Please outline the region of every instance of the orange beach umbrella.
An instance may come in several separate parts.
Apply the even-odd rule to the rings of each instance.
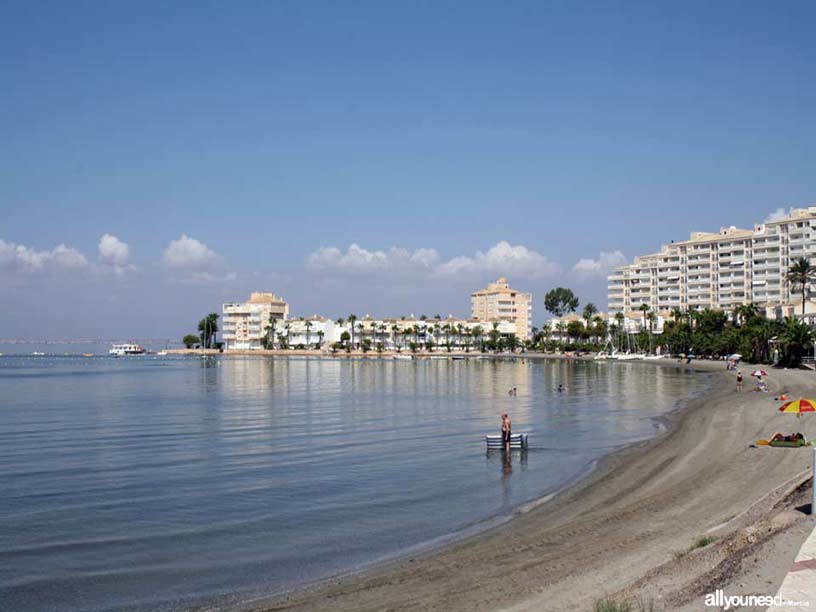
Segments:
[[[786,403],[779,407],[779,412],[790,413],[794,413],[798,415],[807,412],[816,412],[816,400],[801,398]]]

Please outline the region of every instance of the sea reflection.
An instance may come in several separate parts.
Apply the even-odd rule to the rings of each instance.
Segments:
[[[702,379],[671,367],[530,360],[423,360],[409,361],[221,356],[213,359],[42,359],[5,363],[0,373],[7,402],[0,409],[0,462],[10,467],[0,473],[0,554],[5,562],[0,577],[0,600],[13,610],[167,610],[234,605],[236,601],[330,575],[486,521],[568,484],[605,452],[654,433],[654,418],[703,386]],[[485,453],[484,435],[500,431],[500,414],[509,413],[515,433],[529,433],[530,450]]]

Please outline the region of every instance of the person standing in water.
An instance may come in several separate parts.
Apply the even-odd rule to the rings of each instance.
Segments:
[[[502,423],[501,428],[502,436],[505,452],[509,454],[510,450],[511,423],[509,416],[506,413],[502,415]]]

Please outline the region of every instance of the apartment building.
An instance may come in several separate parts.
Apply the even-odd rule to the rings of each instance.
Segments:
[[[221,330],[226,349],[258,349],[263,348],[263,342],[267,333],[266,329],[271,317],[281,322],[288,318],[289,312],[289,305],[281,298],[272,293],[252,292],[248,301],[241,303],[227,303],[222,305],[222,321]]]
[[[479,322],[502,321],[508,321],[514,323],[516,336],[523,341],[530,338],[532,314],[532,294],[519,292],[510,288],[506,278],[500,278],[495,282],[491,283],[484,289],[478,290],[471,294],[472,319]]]
[[[816,264],[816,206],[793,209],[785,217],[769,222],[756,224],[753,229],[723,228],[717,233],[693,232],[688,240],[664,245],[658,253],[635,257],[632,264],[615,269],[608,279],[608,305],[610,313],[638,311],[643,303],[659,314],[670,313],[674,308],[696,310],[710,308],[729,311],[739,305],[753,302],[765,310],[767,316],[777,318],[794,313],[797,304],[801,304],[801,295],[798,288],[790,287],[786,280],[786,272],[794,260],[803,257]],[[816,303],[812,302],[814,288],[809,288],[807,312],[816,312]]]

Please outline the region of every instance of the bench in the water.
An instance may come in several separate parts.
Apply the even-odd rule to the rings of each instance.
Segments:
[[[511,434],[510,439],[510,449],[528,449],[528,434],[520,433],[518,434]],[[485,435],[487,450],[504,450],[504,445],[502,435]]]

